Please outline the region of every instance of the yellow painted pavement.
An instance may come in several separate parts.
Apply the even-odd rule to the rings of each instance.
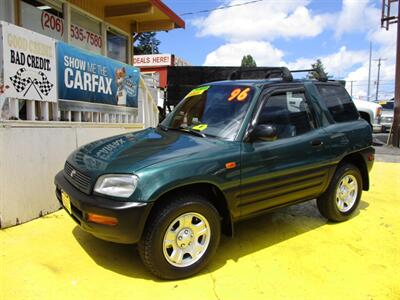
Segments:
[[[161,281],[151,276],[142,265],[134,246],[113,244],[99,240],[80,230],[65,212],[61,211],[22,225],[0,231],[0,299],[183,299],[187,300],[206,299],[373,299],[400,299],[400,164],[376,163],[371,175],[372,186],[370,192],[364,192],[358,215],[346,222],[335,224],[326,222],[318,213],[314,201],[285,209],[237,224],[235,238],[223,238],[218,251],[211,264],[200,274],[192,278],[179,281]]]

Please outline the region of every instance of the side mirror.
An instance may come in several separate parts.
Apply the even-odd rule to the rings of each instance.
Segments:
[[[275,126],[271,124],[260,124],[255,127],[251,134],[251,139],[254,140],[268,141],[272,141],[277,139],[277,131]]]

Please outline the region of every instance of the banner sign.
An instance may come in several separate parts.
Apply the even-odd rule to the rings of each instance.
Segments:
[[[3,41],[3,77],[4,83],[0,83],[4,85],[4,96],[21,99],[57,102],[57,93],[55,40],[45,36],[5,22],[1,22],[2,35]]]
[[[58,86],[59,88],[58,99],[82,101],[125,106],[134,107],[138,107],[138,87],[140,74],[139,69],[129,65],[99,55],[93,54],[88,52],[61,42],[57,42],[57,49]]]
[[[170,54],[152,54],[150,55],[134,55],[133,58],[133,65],[139,67],[146,67],[163,66],[171,66],[172,64],[172,55]]]

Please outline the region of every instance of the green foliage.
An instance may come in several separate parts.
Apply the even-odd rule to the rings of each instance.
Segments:
[[[135,55],[148,54],[158,54],[159,52],[158,46],[159,46],[161,42],[155,37],[157,33],[153,32],[144,32],[146,33],[141,33],[137,39],[138,44],[136,45],[138,46],[134,46],[134,53]]]
[[[321,60],[322,59],[317,59],[315,63],[311,64],[311,68],[314,69],[319,70],[320,75],[321,74],[325,74],[326,77],[328,77],[328,73],[325,70],[325,68]],[[319,75],[317,71],[312,71],[308,73],[308,79],[318,79],[319,77]]]
[[[241,67],[257,67],[257,65],[255,61],[251,55],[249,54],[244,56],[243,57],[241,63]]]

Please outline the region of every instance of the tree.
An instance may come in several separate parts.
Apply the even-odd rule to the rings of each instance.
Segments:
[[[325,70],[325,68],[321,60],[322,59],[317,59],[315,63],[311,64],[312,69],[319,70],[317,71],[313,71],[309,72],[307,77],[310,79],[317,79],[321,76],[318,74],[322,74],[328,77],[328,73]]]
[[[244,56],[243,57],[241,63],[241,67],[257,67],[257,65],[255,61],[251,55],[249,54]]]
[[[138,41],[138,45],[134,47],[134,54],[140,55],[141,54],[158,54],[159,52],[158,46],[159,46],[161,42],[155,37],[157,33],[153,32],[145,32],[139,34],[135,41]]]

